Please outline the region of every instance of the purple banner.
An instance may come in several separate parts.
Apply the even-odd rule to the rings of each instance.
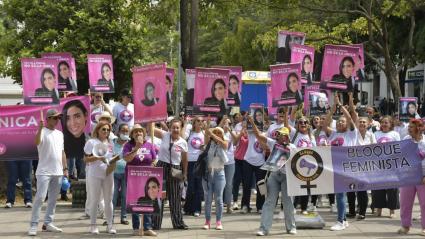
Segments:
[[[90,88],[91,92],[114,93],[115,87],[113,68],[112,55],[96,54],[87,54],[88,62],[89,80]]]
[[[58,82],[57,65],[58,61],[55,59],[33,58],[22,58],[21,61],[22,78],[24,103],[27,105],[55,105],[59,104]]]
[[[293,63],[289,64],[270,65],[271,83],[271,90],[272,106],[277,107],[289,105],[296,105],[302,103],[303,99],[301,91],[301,81],[300,77],[301,63]]]
[[[162,197],[163,179],[163,168],[159,167],[155,167],[133,166],[129,165],[127,168],[127,180],[126,203],[127,208],[130,212],[138,214],[156,214],[160,213],[161,201]]]
[[[58,78],[58,91],[77,92],[78,90],[78,86],[77,81],[76,70],[75,59],[73,58],[71,53],[41,53],[42,58],[51,59],[56,59],[58,62],[57,66]]]
[[[43,110],[44,118],[48,109],[55,108],[63,114],[62,120],[58,125],[58,129],[63,130],[64,136],[65,148],[66,144],[74,142],[73,138],[85,137],[85,134],[89,134],[90,130],[90,121],[89,117],[90,107],[90,101],[88,96],[80,96],[76,97],[71,97],[60,100],[60,105],[56,106],[28,106],[24,105],[10,106],[0,106],[0,114],[0,160],[33,160],[38,159],[37,147],[34,143],[35,136],[38,129],[41,115],[40,110]]]
[[[167,109],[166,92],[167,92],[165,79],[166,77],[166,63],[160,64],[152,64],[133,68],[133,91],[135,110],[135,122],[144,123],[165,120],[167,117]]]

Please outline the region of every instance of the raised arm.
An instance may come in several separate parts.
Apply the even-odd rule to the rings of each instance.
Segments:
[[[347,109],[341,105],[338,97],[335,99],[337,99],[337,103],[340,107],[341,111],[346,118],[348,123],[350,124],[350,129],[352,130],[357,127],[356,126],[353,120],[353,119]]]
[[[352,122],[353,121],[355,126],[357,127],[358,123],[358,116],[356,111],[355,110],[354,100],[353,96],[353,92],[348,92],[349,100],[349,112],[352,118]]]
[[[325,120],[325,125],[324,129],[323,129],[327,136],[329,136],[332,132],[332,130],[330,126],[332,121],[332,117],[333,115],[336,111],[337,106],[339,102],[338,96],[335,94],[334,98],[334,102],[332,106],[330,111],[328,113]]]
[[[248,116],[248,120],[252,125],[255,137],[256,137],[259,142],[259,143],[263,144],[267,144],[267,137],[265,135],[261,134],[260,130],[258,128],[255,124],[252,118],[252,116]]]

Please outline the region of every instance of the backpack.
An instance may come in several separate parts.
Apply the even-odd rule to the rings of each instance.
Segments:
[[[195,162],[194,169],[194,175],[200,177],[205,178],[205,177],[207,174],[208,166],[207,168],[208,160],[208,152],[210,148],[211,142],[211,140],[210,140],[205,149],[198,157],[197,161]]]

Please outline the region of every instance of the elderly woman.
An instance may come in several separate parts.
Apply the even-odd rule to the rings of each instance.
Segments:
[[[154,145],[149,142],[145,140],[146,132],[145,128],[138,124],[135,124],[130,133],[130,142],[126,143],[123,149],[123,153],[125,161],[127,162],[126,167],[126,172],[128,169],[127,165],[144,166],[154,166],[156,163],[157,157]],[[157,236],[156,232],[153,231],[152,222],[152,215],[144,214],[143,216],[143,220],[144,235],[151,236]],[[132,222],[134,234],[139,235],[140,221],[139,214],[132,213]]]
[[[206,143],[210,142],[210,146],[208,152],[208,159],[207,164],[208,170],[208,174],[203,177],[202,183],[204,191],[205,203],[205,216],[206,220],[203,228],[207,230],[210,229],[211,213],[213,195],[215,197],[216,215],[216,230],[222,230],[223,228],[221,220],[223,209],[223,192],[226,182],[224,168],[225,163],[228,162],[228,159],[226,151],[228,147],[228,143],[224,137],[224,130],[220,127],[205,130],[205,141]]]

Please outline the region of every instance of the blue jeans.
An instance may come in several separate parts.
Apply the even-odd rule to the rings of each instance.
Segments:
[[[188,214],[192,214],[196,212],[200,213],[201,211],[201,205],[203,197],[202,180],[202,178],[195,175],[194,174],[194,168],[195,162],[189,162],[188,165],[188,174],[187,172],[188,177],[186,199],[184,206],[184,212]]]
[[[150,214],[144,214],[143,217],[143,226],[144,230],[152,230],[152,215]],[[140,214],[132,214],[132,224],[133,230],[138,230],[140,227]]]
[[[215,170],[212,172],[208,172],[207,180],[203,179],[202,183],[204,191],[205,207],[205,215],[206,221],[211,221],[211,212],[213,196],[215,197],[216,215],[216,221],[221,221],[223,209],[223,192],[226,182],[224,170]]]
[[[232,198],[233,184],[233,179],[235,171],[235,164],[224,165],[226,184],[225,183],[224,194],[224,203],[228,205],[229,206],[231,206],[232,201],[233,197]]]
[[[345,193],[336,193],[336,199],[337,209],[337,213],[338,217],[337,220],[342,223],[344,221],[346,221],[346,197]]]
[[[39,175],[37,175],[37,191],[34,200],[32,211],[31,222],[31,226],[36,226],[38,225],[41,208],[47,194],[49,195],[47,205],[45,217],[44,224],[47,225],[53,222],[55,212],[56,204],[56,195],[58,195],[61,185],[63,176]]]
[[[276,206],[277,201],[280,191],[281,193],[283,206],[283,210],[285,217],[285,222],[286,230],[289,231],[296,228],[295,222],[293,201],[291,197],[288,196],[287,185],[287,181],[286,174],[281,173],[279,170],[270,174],[267,181],[267,196],[263,205],[262,210],[261,218],[260,229],[266,233],[268,233],[272,225],[273,219],[273,213]]]
[[[114,209],[116,209],[117,204],[118,200],[119,196],[121,200],[121,220],[125,220],[126,218],[126,186],[127,186],[125,173],[121,174],[114,173],[114,188],[113,201]]]
[[[23,186],[24,194],[24,203],[32,202],[32,183],[31,179],[32,165],[32,160],[18,160],[16,161],[8,161],[6,162],[8,174],[7,193],[6,191],[7,199],[7,203],[14,204],[15,200],[16,185],[18,178],[22,182]]]

